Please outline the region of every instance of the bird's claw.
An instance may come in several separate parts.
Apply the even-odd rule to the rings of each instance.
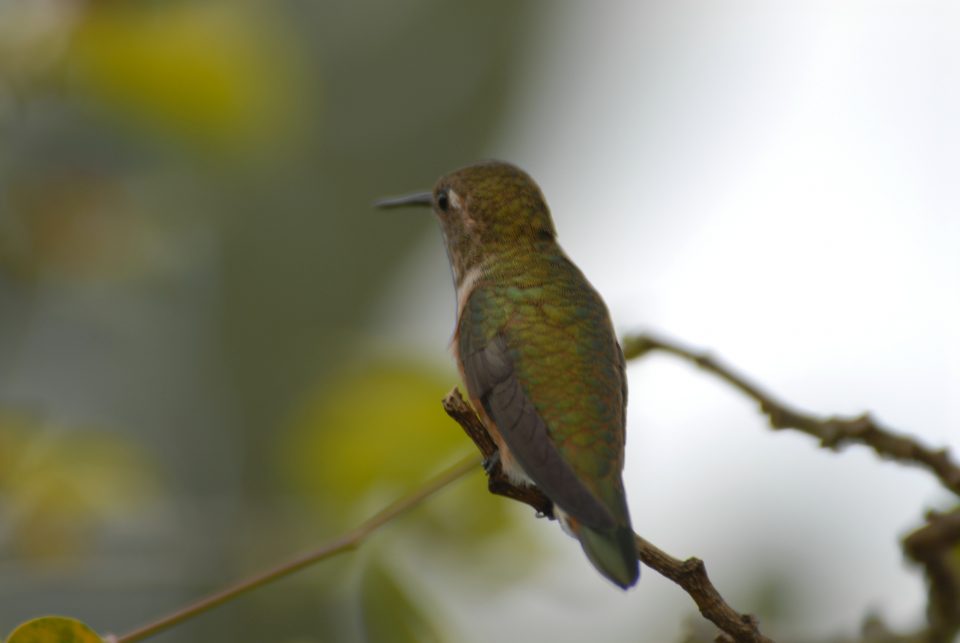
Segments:
[[[482,465],[485,472],[488,476],[492,475],[495,470],[500,466],[501,462],[500,452],[498,450],[493,452],[490,456],[484,459]]]

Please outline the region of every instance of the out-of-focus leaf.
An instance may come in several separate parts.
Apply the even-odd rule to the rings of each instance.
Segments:
[[[303,99],[297,93],[297,59],[291,50],[291,44],[269,28],[271,14],[254,4],[232,0],[207,0],[196,2],[92,3],[77,30],[69,56],[81,88],[135,120],[176,132],[191,140],[234,151],[270,144],[285,136]]]
[[[354,368],[321,382],[307,399],[282,448],[280,464],[295,490],[310,499],[309,510],[327,525],[338,524],[341,529],[365,517],[395,498],[413,489],[460,454],[476,452],[472,442],[442,408],[440,401],[456,380],[416,363],[380,362]],[[513,501],[489,494],[477,454],[477,473],[424,502],[414,515],[404,518],[404,524],[417,531],[416,539],[428,548],[441,547],[453,552],[476,547],[509,532],[513,551],[518,552],[517,568],[527,569],[525,563],[538,559],[534,550],[524,551],[530,532],[517,526],[517,515],[534,521],[533,512],[516,511]]]
[[[459,427],[444,414],[439,401],[450,387],[450,379],[418,365],[395,362],[373,364],[351,369],[324,380],[306,400],[287,441],[282,464],[298,490],[328,502],[353,504],[373,489],[409,488],[459,452],[466,452],[471,446]]]
[[[102,639],[84,623],[72,618],[56,616],[45,616],[27,621],[16,628],[7,639],[5,643],[102,643]]]
[[[91,431],[67,431],[27,420],[0,417],[0,514],[8,528],[5,536],[11,540],[5,544],[25,557],[43,559],[81,555],[88,546],[102,521],[127,517],[148,499],[156,496],[157,481],[147,460],[140,452],[117,436]]]
[[[371,564],[365,571],[362,587],[362,620],[364,631],[364,640],[370,643],[424,643],[443,640],[436,627],[428,618],[428,614],[408,596],[406,589],[396,581],[391,573],[379,564]]]

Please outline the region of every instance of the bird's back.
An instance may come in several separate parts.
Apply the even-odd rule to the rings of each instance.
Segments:
[[[621,480],[623,457],[626,390],[623,360],[605,304],[576,266],[553,244],[554,252],[537,252],[535,258],[525,257],[523,261],[502,257],[488,267],[483,278],[478,281],[466,301],[458,324],[459,354],[468,354],[499,334],[504,338],[517,379],[548,428],[550,439],[579,478],[610,511],[617,523],[630,525]]]

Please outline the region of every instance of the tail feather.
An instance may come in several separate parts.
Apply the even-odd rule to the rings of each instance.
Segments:
[[[601,574],[623,589],[629,588],[636,583],[639,577],[639,567],[632,530],[621,526],[611,530],[597,531],[582,524],[578,526],[576,535],[586,555],[590,561]]]

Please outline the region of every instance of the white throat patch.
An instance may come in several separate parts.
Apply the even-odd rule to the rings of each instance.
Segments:
[[[457,322],[461,319],[462,314],[468,298],[477,282],[483,275],[485,269],[482,263],[469,269],[467,273],[462,278],[457,286]]]

